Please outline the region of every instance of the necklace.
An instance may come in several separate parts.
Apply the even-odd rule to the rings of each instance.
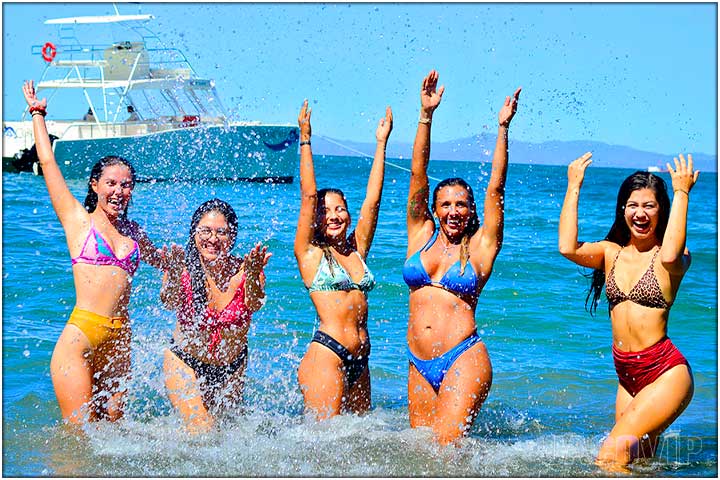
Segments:
[[[446,239],[443,235],[439,235],[441,241],[443,252],[444,255],[448,256],[452,256],[453,253],[455,248],[458,244],[447,243]]]

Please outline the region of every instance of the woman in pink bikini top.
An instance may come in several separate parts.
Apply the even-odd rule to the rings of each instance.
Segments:
[[[47,100],[38,98],[31,80],[23,85],[23,92],[31,114],[38,157],[52,205],[64,230],[71,258],[76,297],[74,308],[55,346],[50,363],[51,377],[63,420],[74,425],[101,419],[113,421],[122,418],[126,393],[123,387],[129,377],[131,360],[128,306],[131,294],[131,282],[141,260],[157,267],[161,264],[161,255],[141,228],[126,217],[135,182],[135,173],[131,163],[121,157],[107,156],[102,158],[91,168],[87,195],[83,205],[72,195],[56,162],[45,124]]]
[[[674,193],[671,205],[664,179],[650,173],[639,171],[624,180],[618,194],[614,223],[604,240],[597,242],[578,242],[578,198],[586,169],[593,154],[587,153],[571,163],[568,169],[568,186],[559,223],[559,249],[561,254],[579,265],[594,269],[592,284],[585,305],[594,314],[605,284],[612,329],[612,353],[618,380],[616,399],[615,425],[601,447],[596,462],[602,468],[613,471],[627,471],[626,465],[636,458],[654,455],[659,436],[686,408],[693,395],[693,378],[688,362],[667,336],[669,313],[682,279],[690,264],[690,255],[686,245],[686,225],[689,194],[698,177],[698,172],[693,170],[692,156],[675,158],[673,167],[667,163]]]
[[[190,228],[190,236],[186,249],[173,245],[168,256],[168,268],[164,275],[160,298],[165,307],[176,311],[177,322],[169,348],[164,353],[165,381],[171,402],[178,411],[191,432],[205,432],[214,425],[216,412],[239,406],[242,399],[242,389],[247,359],[247,336],[252,316],[264,303],[264,279],[263,268],[270,257],[265,246],[258,243],[243,259],[230,254],[236,240],[238,227],[237,215],[229,204],[219,199],[212,199],[202,204],[193,215]]]

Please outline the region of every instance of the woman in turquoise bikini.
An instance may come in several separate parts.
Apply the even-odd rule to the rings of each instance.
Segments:
[[[131,335],[128,312],[132,278],[141,260],[160,268],[162,256],[139,226],[127,218],[127,210],[135,183],[135,173],[130,163],[119,157],[104,157],[93,166],[88,183],[88,193],[83,205],[76,200],[69,190],[54,157],[45,123],[47,100],[37,100],[34,85],[31,81],[24,84],[23,91],[31,113],[36,146],[45,181],[53,207],[64,229],[71,258],[76,294],[75,307],[55,346],[51,360],[51,376],[63,419],[70,423],[77,424],[99,419],[116,420],[122,417],[126,390],[130,371],[130,341]]]
[[[446,179],[438,184],[433,193],[433,202],[429,204],[428,166],[432,117],[442,98],[444,87],[437,88],[438,74],[433,69],[424,80],[421,91],[421,111],[413,149],[410,185],[407,209],[408,257],[403,269],[404,279],[410,288],[410,311],[407,336],[409,365],[408,388],[410,427],[430,426],[438,442],[444,445],[453,442],[467,433],[489,391],[492,380],[492,369],[486,348],[476,331],[475,312],[478,298],[491,273],[493,264],[502,245],[504,214],[504,190],[508,160],[508,128],[517,108],[520,89],[506,99],[499,113],[499,128],[484,208],[484,224],[480,225],[472,189],[464,180],[457,178]]]
[[[306,409],[321,420],[344,412],[365,413],[371,406],[370,378],[368,366],[370,343],[367,328],[368,305],[366,293],[374,287],[374,278],[365,262],[376,228],[384,178],[385,147],[392,128],[392,112],[388,106],[384,119],[380,120],[376,133],[377,145],[368,183],[366,196],[355,231],[348,235],[351,221],[343,192],[336,189],[317,190],[310,142],[311,136],[310,111],[305,100],[299,115],[301,160],[300,170],[301,184],[301,205],[294,249],[301,276],[317,312],[319,326],[298,369],[298,379],[303,394]]]

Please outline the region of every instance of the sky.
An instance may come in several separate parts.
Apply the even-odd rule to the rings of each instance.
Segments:
[[[511,138],[529,142],[588,140],[667,154],[683,152],[717,154],[717,7],[715,3],[554,4],[530,3],[331,3],[252,3],[119,3],[121,13],[151,13],[157,18],[149,25],[167,45],[181,48],[200,75],[214,79],[223,103],[236,119],[295,124],[303,98],[310,100],[314,133],[341,140],[373,142],[376,125],[387,104],[393,108],[395,123],[391,140],[411,142],[416,130],[421,80],[433,68],[447,89],[433,121],[433,141],[446,141],[496,130],[497,113],[506,95],[522,86],[519,109],[511,128]],[[18,120],[25,105],[20,89],[23,79],[39,79],[45,64],[40,55],[31,55],[31,46],[60,41],[56,27],[42,24],[49,18],[113,14],[112,4],[80,3],[4,3],[2,7],[3,48],[3,120]],[[85,108],[53,99],[49,107],[50,117],[76,118]],[[88,41],[100,41],[109,34],[92,29]]]

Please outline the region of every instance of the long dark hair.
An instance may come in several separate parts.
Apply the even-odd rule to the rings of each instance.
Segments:
[[[464,231],[461,243],[460,257],[461,267],[460,275],[463,275],[467,263],[470,255],[468,246],[470,238],[478,231],[480,224],[473,191],[470,185],[464,179],[457,177],[453,177],[441,181],[435,188],[433,192],[432,206],[433,212],[435,209],[439,190],[447,186],[459,186],[465,189],[468,194],[468,201],[472,214]]]
[[[205,283],[206,277],[202,263],[200,254],[195,243],[194,237],[199,223],[203,216],[210,212],[215,211],[222,214],[225,218],[228,224],[229,230],[230,250],[234,248],[237,236],[238,226],[238,221],[237,216],[233,208],[226,201],[215,198],[205,202],[198,207],[194,213],[191,219],[188,242],[185,251],[185,257],[186,267],[190,276],[193,299],[193,311],[195,317],[202,317],[207,307],[207,292]]]
[[[654,194],[658,203],[659,211],[659,216],[655,234],[657,239],[662,242],[667,226],[671,206],[665,181],[660,177],[651,173],[642,171],[637,171],[624,180],[619,189],[616,202],[614,222],[604,240],[613,242],[623,247],[630,242],[630,231],[625,219],[625,205],[633,191],[644,189],[650,189]],[[592,315],[596,311],[605,281],[605,274],[604,269],[595,269],[588,277],[592,278],[585,303],[585,307]]]
[[[88,182],[88,191],[84,203],[85,209],[90,213],[94,212],[97,206],[98,197],[92,187],[92,181],[94,180],[98,182],[105,168],[114,165],[122,165],[127,167],[130,171],[132,179],[132,188],[134,188],[136,176],[135,169],[129,161],[119,156],[105,156],[93,165]],[[129,202],[125,209],[121,214],[121,218],[126,218],[129,206]]]
[[[346,210],[348,210],[346,198],[342,190],[335,188],[325,188],[317,191],[317,199],[315,213],[313,237],[311,243],[316,246],[322,249],[329,266],[331,273],[333,272],[333,259],[327,239],[321,227],[320,222],[325,215],[326,196],[330,193],[340,196]]]

